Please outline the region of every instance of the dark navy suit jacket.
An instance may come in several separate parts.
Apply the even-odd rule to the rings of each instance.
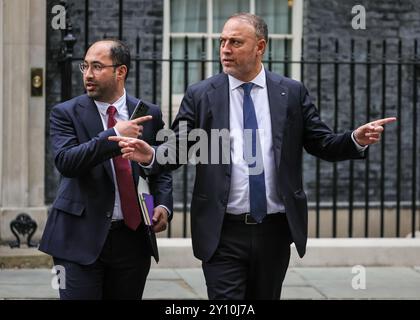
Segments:
[[[277,192],[284,203],[291,233],[298,252],[301,257],[305,254],[307,238],[307,200],[302,184],[302,156],[303,148],[311,154],[328,161],[337,161],[362,157],[351,138],[351,131],[336,135],[320,118],[318,111],[312,102],[306,89],[301,83],[265,70],[271,120],[273,147],[277,182]],[[205,261],[209,260],[218,246],[224,217],[229,197],[231,178],[231,164],[222,164],[222,139],[215,143],[219,145],[219,164],[197,164],[195,181],[191,205],[191,229],[193,249],[196,257]],[[212,145],[211,129],[229,129],[229,84],[227,75],[222,73],[190,86],[187,90],[171,129],[175,131],[177,140],[182,140],[185,134],[179,134],[182,122],[186,123],[188,132],[196,128],[204,129],[208,135],[208,146]],[[152,173],[167,169],[173,170],[179,166],[179,157],[176,164],[161,165],[155,162]],[[191,147],[196,141],[177,144],[177,151],[184,152],[179,146],[187,145]],[[209,159],[211,159],[211,151],[209,147]]]
[[[109,141],[107,137],[115,135],[114,128],[104,130],[101,118],[94,101],[86,95],[82,95],[58,105],[52,109],[50,117],[50,133],[54,154],[55,165],[61,176],[56,198],[51,207],[40,245],[40,250],[56,257],[86,265],[94,262],[100,254],[109,230],[114,207],[115,191],[110,159],[121,154],[117,143]],[[172,212],[173,208],[172,191],[172,177],[170,173],[166,172],[149,176],[149,185],[155,200],[155,206],[164,205]],[[155,139],[157,131],[164,127],[160,109],[155,105],[145,102],[149,107],[149,114],[153,116],[152,120],[142,124],[144,128],[142,138],[150,144],[157,144]],[[139,175],[146,176],[138,163],[132,162],[133,178],[137,186]],[[129,115],[131,115],[138,100],[127,95],[127,104]]]

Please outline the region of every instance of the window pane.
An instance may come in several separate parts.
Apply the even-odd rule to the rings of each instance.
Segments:
[[[212,74],[214,75],[221,72],[222,70],[222,68],[220,62],[220,56],[219,52],[220,47],[220,43],[219,39],[213,39],[213,44],[212,61]]]
[[[205,72],[204,63],[200,62],[205,59],[205,41],[204,44],[204,49],[202,39],[188,39],[188,55],[186,55],[185,48],[185,38],[174,38],[172,44],[172,55],[173,59],[178,59],[187,60],[187,65],[184,61],[178,62],[173,62],[173,78],[172,89],[174,94],[185,93],[185,86],[199,81],[205,78]],[[185,70],[188,70],[188,80],[185,76]],[[189,60],[199,60],[201,61],[190,62]]]
[[[269,70],[286,76],[290,76],[291,66],[291,40],[285,39],[280,40],[276,40],[270,39],[269,41],[269,45],[264,55],[264,64],[265,68]]]
[[[213,0],[213,33],[220,33],[222,30],[224,24],[228,17],[235,13],[242,12],[249,12],[249,0],[239,0],[235,1],[229,0]]]
[[[207,0],[171,0],[171,32],[206,32]]]
[[[290,0],[266,0],[262,1],[255,1],[256,9],[256,14],[262,17],[266,21],[268,28],[268,33],[271,34],[275,33],[280,34],[287,34],[291,33],[291,17],[292,7],[289,7],[288,3],[292,4],[294,2]]]

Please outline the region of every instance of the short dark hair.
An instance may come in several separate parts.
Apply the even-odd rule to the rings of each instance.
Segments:
[[[94,44],[95,44],[99,42],[111,42],[112,44],[110,50],[110,56],[112,61],[114,65],[125,65],[127,69],[127,73],[126,74],[125,79],[127,79],[130,68],[131,61],[131,57],[129,47],[122,41],[118,39],[111,38],[107,38],[94,42],[89,48]]]
[[[239,19],[243,20],[247,22],[253,26],[256,32],[257,39],[261,39],[261,38],[265,39],[266,42],[268,42],[268,28],[266,23],[263,18],[260,17],[254,14],[242,12],[238,13],[236,13],[232,15],[228,18],[228,20],[233,19]]]
[[[110,50],[110,55],[113,62],[113,64],[118,64],[125,65],[127,69],[127,71],[125,79],[127,79],[130,67],[131,61],[131,57],[129,48],[125,43],[120,40],[116,39],[111,40],[113,44]]]

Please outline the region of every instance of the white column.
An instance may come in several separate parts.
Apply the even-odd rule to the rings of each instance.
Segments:
[[[45,94],[41,97],[31,97],[31,68],[36,67],[45,70],[46,24],[46,4],[45,0],[32,1],[28,0],[1,0],[1,29],[0,47],[4,48],[0,56],[0,76],[2,87],[0,94],[1,119],[0,128],[2,144],[0,154],[0,240],[14,239],[9,227],[11,221],[21,212],[28,213],[38,224],[38,230],[34,237],[39,237],[44,227],[46,216],[46,209],[44,203],[45,113]]]
[[[293,36],[292,45],[292,61],[300,61],[301,57],[302,47],[301,49],[301,44],[303,25],[303,0],[293,0],[292,17],[292,32]],[[298,63],[293,63],[291,70],[291,78],[300,81],[301,71],[301,65]]]
[[[0,0],[0,132],[3,138],[3,77],[4,73],[3,64],[4,61],[3,56],[3,48],[4,44],[3,33],[4,10],[3,8],[4,4],[4,0]],[[0,136],[0,195],[2,195],[3,193],[3,140]],[[2,197],[0,196],[0,207],[2,207]],[[1,232],[0,237],[1,239]]]
[[[3,59],[3,135],[3,170],[2,207],[18,206],[22,207],[28,205],[28,150],[28,117],[30,88],[29,83],[29,33],[30,11],[30,0],[6,1],[4,3],[3,36],[4,46]]]
[[[29,197],[28,201],[30,206],[44,206],[45,149],[45,111],[46,107],[45,88],[46,40],[46,0],[38,0],[36,1],[30,1],[31,16],[30,23],[30,67],[39,68],[43,68],[43,77],[44,81],[42,97],[30,97],[29,102],[29,166]]]
[[[162,64],[161,93],[161,107],[162,115],[166,125],[166,127],[170,127],[171,123],[167,123],[169,118],[169,93],[168,95],[170,85],[169,76],[170,68],[169,62],[163,62]],[[162,52],[162,58],[168,60],[170,57],[170,9],[170,0],[163,0],[163,29]]]

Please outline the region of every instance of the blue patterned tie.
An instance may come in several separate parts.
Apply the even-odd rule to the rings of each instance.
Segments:
[[[249,129],[252,133],[252,142],[247,141],[248,135],[244,135],[244,155],[250,155],[260,161],[259,165],[263,167],[262,160],[262,152],[261,147],[257,149],[257,142],[259,142],[259,136],[257,131],[258,127],[254,105],[250,93],[254,83],[243,83],[242,87],[244,91],[243,106],[243,114],[244,130]],[[260,174],[253,174],[250,171],[249,178],[249,188],[250,210],[250,214],[259,224],[263,219],[266,216],[267,212],[266,189],[265,184],[264,169]],[[248,163],[249,171],[257,165],[256,160],[252,163]],[[252,146],[252,152],[248,149]],[[247,156],[244,157],[246,160]]]

